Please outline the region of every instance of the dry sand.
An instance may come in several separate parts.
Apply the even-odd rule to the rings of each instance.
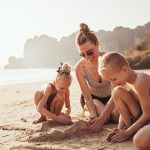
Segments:
[[[52,149],[54,150],[58,149],[65,150],[72,150],[76,149],[89,150],[131,150],[129,149],[135,150],[132,143],[132,140],[119,144],[113,144],[106,141],[106,138],[111,128],[115,127],[116,125],[109,124],[104,126],[104,129],[100,133],[92,134],[88,132],[87,125],[87,120],[82,114],[78,114],[83,112],[82,111],[79,101],[80,94],[80,90],[76,80],[73,80],[73,83],[71,87],[71,101],[73,121],[75,123],[71,125],[60,125],[50,120],[46,122],[35,125],[32,124],[33,120],[37,119],[39,115],[36,111],[33,102],[33,96],[34,92],[40,88],[47,81],[33,83],[29,83],[13,85],[1,86],[0,89],[0,150],[48,150]]]

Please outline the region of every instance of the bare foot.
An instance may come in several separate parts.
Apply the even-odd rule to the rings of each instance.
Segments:
[[[37,124],[48,120],[46,118],[45,116],[40,116],[40,118],[34,121],[33,120],[33,124]]]

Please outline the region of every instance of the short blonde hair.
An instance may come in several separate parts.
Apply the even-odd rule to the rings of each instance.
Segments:
[[[128,66],[129,68],[129,64],[126,58],[122,54],[115,52],[109,52],[105,54],[104,54],[101,61],[100,66],[102,68],[109,64],[110,65],[112,65],[112,67],[116,67],[119,68],[123,66],[124,65]]]

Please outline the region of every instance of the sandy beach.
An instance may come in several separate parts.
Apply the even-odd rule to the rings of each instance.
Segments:
[[[73,124],[69,125],[60,125],[50,120],[46,122],[35,125],[31,123],[38,118],[39,114],[37,113],[33,103],[33,95],[35,91],[40,89],[42,85],[48,82],[48,81],[35,82],[31,83],[16,84],[10,85],[4,85],[0,87],[0,120],[0,150],[49,150],[53,149],[54,150],[58,149],[65,150],[75,150],[79,149],[86,150],[130,150],[130,149],[134,150],[135,148],[133,147],[132,140],[119,144],[113,144],[106,141],[106,138],[111,129],[117,125],[109,124],[105,125],[103,130],[99,133],[94,134],[90,133],[87,129],[87,120],[82,114],[82,110],[79,101],[80,94],[80,90],[78,85],[76,79],[74,79],[70,89],[71,89],[71,100]]]

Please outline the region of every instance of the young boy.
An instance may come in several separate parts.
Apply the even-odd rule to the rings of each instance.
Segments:
[[[94,130],[95,127],[95,130],[102,127],[104,121],[107,116],[111,111],[114,105],[115,105],[117,109],[120,114],[119,124],[118,125],[118,129],[116,129],[109,135],[108,139],[112,142],[122,142],[128,139],[135,134],[134,139],[133,141],[135,146],[140,149],[144,149],[145,150],[150,149],[150,125],[149,125],[145,126],[146,125],[150,120],[150,76],[146,74],[142,73],[137,73],[131,69],[125,57],[118,53],[112,52],[104,55],[103,59],[100,63],[99,71],[103,78],[106,80],[110,81],[115,87],[113,90],[112,94],[112,98],[108,104],[108,105],[102,114],[101,117],[97,118],[91,122],[90,128]],[[138,131],[141,127],[142,129]],[[146,126],[143,129],[142,127]],[[143,137],[144,132],[145,136]]]

